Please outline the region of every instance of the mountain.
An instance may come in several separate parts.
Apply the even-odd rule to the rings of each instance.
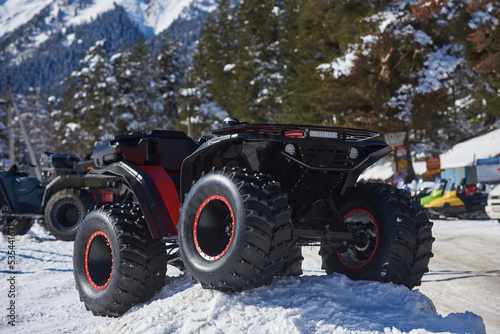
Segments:
[[[188,29],[172,29],[172,35],[183,43],[193,43],[201,32],[203,17],[215,8],[214,0],[42,0],[0,0],[0,78],[0,93],[4,91],[5,83],[4,78],[9,77],[14,92],[24,94],[32,87],[39,89],[41,93],[46,93],[78,66],[78,62],[88,49],[98,40],[107,39],[108,52],[112,53],[132,44],[140,37],[151,38],[154,45],[161,44],[154,41],[156,36],[170,35],[169,30],[173,25],[187,27]]]

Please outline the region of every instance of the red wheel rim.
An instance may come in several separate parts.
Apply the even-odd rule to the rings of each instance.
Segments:
[[[107,287],[112,276],[113,266],[113,250],[108,236],[102,231],[97,231],[88,239],[85,256],[85,268],[87,277],[92,287],[98,290],[102,290]]]
[[[202,203],[197,212],[195,219],[193,233],[194,243],[197,250],[201,257],[209,261],[214,261],[219,259],[225,255],[229,249],[232,243],[234,237],[235,227],[234,215],[233,210],[227,199],[219,195],[215,195],[208,198]]]
[[[344,223],[349,225],[358,224],[354,227],[350,226],[349,229],[356,234],[361,235],[360,239],[366,239],[361,245],[350,245],[348,250],[343,253],[338,253],[337,256],[342,265],[352,270],[357,270],[363,268],[371,262],[377,251],[380,237],[378,225],[377,221],[371,213],[364,209],[354,209],[346,214],[343,219]]]

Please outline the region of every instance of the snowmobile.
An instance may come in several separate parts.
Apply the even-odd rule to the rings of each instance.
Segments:
[[[442,182],[440,178],[436,178],[434,182],[434,185],[430,194],[426,196],[421,197],[420,202],[423,206],[428,203],[434,200],[443,196],[443,190],[445,189],[446,183],[447,182]]]
[[[451,217],[465,219],[489,219],[485,211],[485,207],[487,203],[487,194],[483,192],[478,192],[476,186],[465,186],[461,184],[457,187],[452,179],[449,179],[446,184],[444,191],[443,196],[427,203],[423,206],[429,210],[430,218],[444,218]]]
[[[129,200],[96,208],[87,215],[78,230],[74,244],[73,265],[77,289],[87,309],[100,316],[119,316],[134,305],[148,300],[165,285],[167,263],[177,263],[205,288],[226,291],[240,291],[270,284],[274,276],[299,276],[302,272],[301,246],[318,245],[326,274],[341,273],[355,280],[372,280],[403,285],[409,288],[420,285],[432,254],[432,224],[418,201],[407,192],[388,185],[356,182],[362,171],[393,150],[385,142],[373,139],[378,133],[366,130],[287,124],[249,124],[226,118],[223,128],[212,132],[213,136],[196,141],[179,131],[158,130],[121,135],[97,143],[93,156],[99,169],[91,170],[86,177],[101,178],[120,188]]]

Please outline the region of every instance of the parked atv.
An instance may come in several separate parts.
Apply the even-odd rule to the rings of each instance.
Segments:
[[[425,204],[424,207],[428,209],[430,217],[435,219],[453,217],[453,218],[470,219],[488,219],[485,209],[487,202],[488,193],[478,192],[475,186],[466,187],[462,185],[456,187],[455,182],[450,178],[447,183],[442,197],[436,199]]]
[[[43,218],[45,219],[39,221],[53,236],[60,240],[64,240],[69,241],[74,240],[78,227],[85,216],[96,204],[96,200],[93,196],[93,192],[100,188],[105,189],[99,180],[84,179],[84,175],[91,169],[95,167],[94,160],[82,161],[74,155],[70,154],[55,154],[47,152],[42,155],[40,160],[42,169],[42,179],[46,182],[46,189],[41,203]]]
[[[113,180],[126,199],[122,205],[112,204],[93,210],[86,216],[77,233],[73,259],[75,280],[81,299],[94,315],[119,316],[134,305],[148,300],[164,285],[167,263],[182,265],[202,287],[226,291],[239,291],[270,284],[274,276],[297,276],[301,274],[301,246],[318,245],[326,274],[341,273],[355,280],[373,280],[404,285],[410,289],[421,284],[421,278],[428,269],[432,244],[431,223],[418,201],[407,192],[388,185],[355,182],[363,170],[392,150],[385,142],[370,139],[378,136],[376,132],[353,129],[290,125],[249,124],[230,119],[224,122],[225,127],[213,132],[215,137],[196,142],[182,132],[158,130],[119,136],[97,143],[93,154],[98,169],[90,171],[87,177]]]
[[[35,220],[48,230],[52,235],[61,240],[74,240],[78,228],[84,217],[94,206],[112,202],[120,196],[113,192],[113,185],[106,184],[100,179],[84,178],[85,174],[91,169],[95,167],[94,161],[81,161],[76,156],[69,154],[56,154],[45,152],[40,159],[42,170],[42,182],[35,178],[29,176],[25,173],[18,172],[16,166],[7,172],[1,172],[0,185],[2,190],[0,198],[0,214],[2,225],[5,229],[4,234],[9,233],[6,226],[14,227],[15,234],[24,234],[29,231]]]
[[[0,171],[0,226],[4,235],[23,235],[27,233],[32,226],[35,220],[42,218],[40,213],[41,209],[41,203],[44,191],[44,187],[40,185],[39,180],[33,177],[29,177],[27,173],[19,171],[17,165],[14,165],[6,171],[4,170]]]

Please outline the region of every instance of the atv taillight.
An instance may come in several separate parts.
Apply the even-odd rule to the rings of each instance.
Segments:
[[[93,192],[92,190],[92,195],[95,201],[99,203],[112,203],[114,200],[113,192],[110,190],[94,190]]]

